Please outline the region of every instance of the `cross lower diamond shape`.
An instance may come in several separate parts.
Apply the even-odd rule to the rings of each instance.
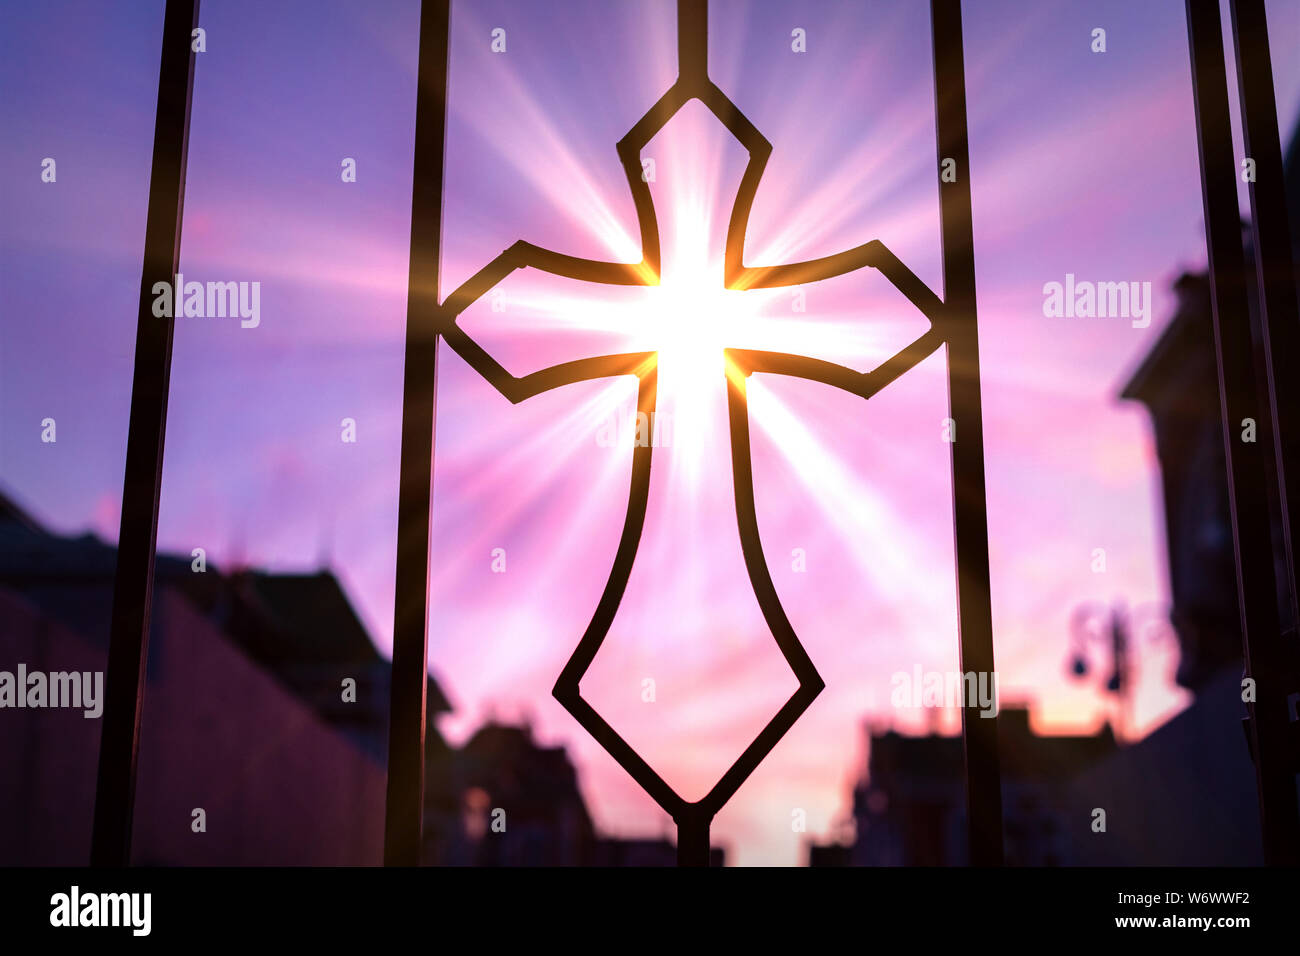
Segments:
[[[634,447],[628,511],[612,568],[595,613],[552,690],[556,699],[678,824],[680,855],[685,846],[696,859],[707,855],[709,823],[825,686],[781,606],[762,552],[754,501],[746,388],[748,375],[757,372],[801,378],[827,384],[867,399],[948,342],[950,312],[943,302],[878,240],[815,260],[772,266],[745,266],[743,253],[749,214],[772,146],[707,75],[707,5],[701,2],[680,2],[678,18],[679,77],[675,83],[616,146],[634,200],[643,252],[640,263],[618,263],[571,257],[519,240],[454,291],[438,309],[439,333],[451,348],[512,403],[573,383],[629,375],[638,381],[638,411],[652,421],[656,410],[658,353],[653,351],[606,355],[558,364],[527,375],[513,376],[458,324],[460,314],[516,270],[530,268],[588,283],[657,286],[660,280],[660,233],[649,186],[642,176],[641,153],[652,138],[692,99],[701,102],[745,148],[749,156],[728,223],[724,263],[724,288],[739,291],[801,285],[871,267],[881,272],[931,323],[928,330],[876,368],[865,373],[831,362],[788,353],[724,348],[735,503],[743,557],[761,612],[784,658],[799,682],[796,690],[708,792],[696,802],[683,799],[580,694],[580,683],[610,630],[628,582],[645,523],[653,443]]]

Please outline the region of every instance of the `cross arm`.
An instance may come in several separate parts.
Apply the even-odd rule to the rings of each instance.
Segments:
[[[736,349],[725,350],[729,366],[737,369],[746,377],[755,372],[785,375],[820,382],[868,399],[933,353],[945,340],[939,329],[931,328],[903,349],[869,372],[863,373],[842,365],[824,360],[778,352]]]
[[[772,288],[804,284],[843,275],[864,267],[876,268],[915,306],[933,323],[941,322],[944,314],[944,303],[895,255],[879,240],[872,241],[836,254],[802,262],[770,266],[729,265],[727,271],[727,287],[733,289]]]
[[[532,267],[548,273],[600,284],[625,285],[657,285],[659,277],[644,263],[616,263],[568,256],[519,240],[454,291],[438,309],[438,332],[458,355],[513,404],[552,389],[577,382],[624,375],[644,376],[654,368],[656,352],[619,353],[576,360],[559,364],[522,376],[514,376],[458,324],[459,316],[470,306],[517,269]]]
[[[943,330],[947,313],[944,302],[878,239],[837,254],[802,262],[772,266],[749,267],[741,265],[728,269],[728,288],[770,288],[803,284],[849,273],[865,266],[877,269],[930,321],[932,327],[903,349],[869,372],[863,373],[839,364],[809,357],[775,352],[734,349],[727,350],[728,360],[745,375],[761,372],[804,378],[843,389],[864,398],[869,398],[933,353],[947,339]]]

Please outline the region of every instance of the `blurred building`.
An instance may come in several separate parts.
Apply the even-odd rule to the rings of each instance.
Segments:
[[[1179,683],[1196,692],[1231,668],[1241,669],[1243,660],[1220,397],[1209,278],[1205,272],[1181,275],[1174,285],[1178,307],[1154,345],[1120,391],[1120,398],[1142,402],[1150,416],[1160,469],[1172,602],[1171,621],[1180,642]],[[1253,250],[1247,233],[1245,241],[1249,318],[1255,341],[1256,379],[1262,389],[1253,402],[1259,408],[1268,408],[1264,355]],[[1300,131],[1298,127],[1285,156],[1284,169],[1295,262],[1300,263]],[[1274,547],[1278,581],[1288,579],[1280,524],[1274,524]],[[1295,634],[1288,596],[1280,592],[1277,597],[1283,628]],[[1284,453],[1289,463],[1300,463],[1300,436],[1290,435]],[[1273,513],[1280,513],[1276,487],[1269,489]],[[1300,293],[1300,273],[1297,269],[1297,288]]]
[[[1209,281],[1205,273],[1183,275],[1175,282],[1177,309],[1119,395],[1142,403],[1149,412],[1159,464],[1172,603],[1170,620],[1181,646],[1177,681],[1197,696],[1187,709],[1140,741],[1119,749],[1108,728],[1094,737],[1060,738],[1033,736],[1024,711],[1003,710],[1001,721],[1006,858],[1010,864],[1159,865],[1201,866],[1258,865],[1263,862],[1256,790],[1241,701],[1243,657]],[[892,732],[872,736],[866,782],[854,790],[855,839],[810,847],[811,865],[942,865],[963,863],[965,850],[961,737],[904,737]],[[1300,130],[1286,151],[1287,192],[1296,262],[1300,262]],[[1264,381],[1256,288],[1247,244],[1249,305],[1256,338],[1258,381]],[[1278,593],[1282,623],[1295,648],[1299,642],[1286,595]],[[1275,527],[1275,562],[1280,582],[1287,580],[1280,527]],[[1289,460],[1300,461],[1300,436],[1290,436]],[[1098,809],[1105,812],[1105,830],[1093,827]]]
[[[1209,279],[1201,273],[1182,275],[1175,284],[1178,307],[1153,347],[1122,390],[1121,397],[1141,402],[1149,411],[1159,461],[1172,602],[1170,618],[1180,644],[1179,682],[1197,696],[1183,713],[1075,781],[1078,801],[1109,809],[1107,838],[1082,840],[1078,850],[1082,862],[1103,864],[1258,865],[1263,863],[1256,785],[1241,697],[1243,655]],[[1293,666],[1300,670],[1300,641],[1286,590],[1288,578],[1280,524],[1274,523],[1274,550],[1280,622],[1294,652]],[[1295,261],[1300,263],[1300,133],[1298,129],[1287,150],[1285,176]],[[1257,381],[1266,382],[1252,249],[1246,242],[1249,319],[1255,335]],[[1300,436],[1291,435],[1283,452],[1291,467],[1300,467]],[[1280,513],[1276,487],[1269,490],[1274,515]],[[1266,395],[1260,394],[1257,407],[1267,407]]]
[[[426,769],[425,860],[429,863],[443,865],[579,865],[589,861],[595,842],[595,829],[579,790],[576,771],[562,747],[544,747],[535,742],[529,727],[489,723],[479,728],[459,750],[443,749],[440,754],[430,753]]]
[[[333,574],[323,571],[307,575],[236,572],[228,578],[229,593],[217,600],[211,610],[251,659],[274,675],[332,727],[344,733],[377,761],[386,762],[391,692],[391,662],[380,655]],[[428,678],[426,739],[433,748],[446,746],[434,721],[452,709],[436,679]],[[340,674],[355,682],[355,692],[346,699],[340,688]]]
[[[853,841],[811,846],[809,865],[872,866],[953,866],[967,863],[964,758],[961,735],[906,736],[890,730],[880,733],[869,732],[867,765],[863,780],[853,791]],[[1117,749],[1116,740],[1109,725],[1092,735],[1037,735],[1030,726],[1028,709],[1007,707],[998,716],[1003,786],[1005,851],[1008,865],[1063,865],[1075,862],[1067,832],[1072,826],[1069,780]]]
[[[322,621],[294,617],[295,607],[267,576],[223,575],[211,567],[196,573],[188,559],[159,554],[139,754],[133,857],[136,863],[172,865],[364,864],[381,862],[385,774],[376,728],[386,721],[387,699],[373,647],[353,642],[361,629],[333,577],[325,573],[286,588],[338,616],[319,632],[308,630]],[[61,536],[47,531],[12,502],[0,496],[0,670],[105,671],[117,550],[91,535]],[[15,865],[82,865],[87,864],[102,719],[87,719],[81,709],[3,709],[0,716],[0,863]],[[326,698],[341,700],[342,681],[356,677],[359,689],[355,712],[339,712]],[[313,639],[337,651],[315,670]],[[196,831],[196,810],[202,810],[203,830]]]
[[[459,750],[444,747],[428,751],[425,826],[425,863],[435,865],[514,866],[676,866],[676,847],[667,839],[628,839],[599,836],[579,789],[577,773],[564,748],[539,745],[528,725],[506,725],[490,721],[477,730]],[[723,849],[711,849],[711,866],[725,865]]]
[[[133,862],[158,865],[354,865],[382,863],[391,664],[379,654],[334,575],[194,570],[193,559],[160,554],[157,563],[137,784]],[[488,722],[457,750],[447,743],[434,722],[451,707],[437,682],[429,678],[426,738],[426,864],[493,866],[547,865],[674,866],[676,848],[666,840],[621,840],[597,834],[565,749],[537,744],[529,728]],[[0,493],[0,671],[103,672],[106,668],[116,550],[93,535],[63,536],[51,533]],[[81,709],[0,709],[0,865],[84,865],[88,863],[101,719],[86,719]],[[192,829],[195,809],[204,810],[205,832]],[[713,865],[723,865],[722,850],[714,849]]]
[[[1226,668],[1242,668],[1242,645],[1226,475],[1226,465],[1208,276],[1183,274],[1174,285],[1178,305],[1174,316],[1121,392],[1121,398],[1140,401],[1149,411],[1160,472],[1171,599],[1170,621],[1181,645],[1177,682],[1194,691]]]

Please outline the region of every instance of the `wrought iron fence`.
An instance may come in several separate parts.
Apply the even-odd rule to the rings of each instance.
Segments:
[[[574,259],[519,242],[444,301],[440,288],[450,0],[423,0],[421,10],[404,379],[385,855],[388,866],[419,863],[424,800],[429,553],[438,341],[444,340],[513,402],[569,381],[634,374],[643,408],[654,409],[654,354],[612,356],[556,367],[519,380],[511,377],[455,326],[459,312],[508,272],[527,266],[588,281],[647,284],[658,281],[658,233],[648,189],[640,179],[639,149],[687,102],[699,99],[744,144],[750,157],[726,243],[728,285],[787,285],[870,266],[879,270],[931,320],[928,332],[869,374],[794,355],[735,351],[729,356],[740,371],[728,387],[741,548],[764,616],[800,687],[703,800],[686,802],[582,699],[578,686],[617,609],[641,532],[651,448],[634,451],[632,497],[613,572],[587,632],[555,685],[554,695],[676,821],[679,865],[708,865],[709,822],[824,686],[781,609],[763,560],[753,508],[744,381],[754,371],[809,378],[870,398],[879,388],[945,344],[951,418],[963,427],[951,454],[961,666],[965,672],[994,673],[974,256],[960,0],[930,0],[938,162],[956,174],[940,178],[943,296],[932,292],[878,241],[815,261],[749,269],[741,263],[745,221],[771,145],[708,76],[708,1],[677,0],[679,79],[618,145],[640,222],[644,261],[634,266]],[[1248,674],[1259,688],[1249,721],[1267,860],[1283,864],[1300,860],[1300,825],[1295,792],[1300,736],[1287,708],[1297,691],[1294,539],[1300,468],[1287,458],[1285,438],[1300,428],[1300,381],[1281,372],[1276,357],[1294,354],[1300,337],[1263,0],[1230,0],[1246,143],[1259,173],[1250,188],[1260,307],[1259,328],[1252,332],[1237,211],[1224,56],[1217,0],[1187,0],[1187,14],[1241,615]],[[198,0],[168,0],[165,17],[102,738],[92,844],[93,865],[128,864],[151,600],[174,319],[154,317],[150,307],[153,283],[170,281],[178,269],[194,64],[189,38],[198,21]],[[997,722],[971,701],[963,705],[969,861],[984,866],[1002,863],[1002,814]],[[1275,573],[1270,535],[1281,520],[1286,556],[1285,581]],[[1259,422],[1261,442],[1233,442],[1234,423],[1246,418]],[[1263,381],[1253,365],[1252,333],[1264,342]],[[1273,597],[1289,594],[1289,631]],[[1280,506],[1280,519],[1270,513],[1270,492]]]

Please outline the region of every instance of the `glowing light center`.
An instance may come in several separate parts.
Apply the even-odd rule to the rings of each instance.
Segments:
[[[725,406],[725,349],[737,346],[759,303],[758,298],[725,288],[721,250],[716,248],[706,216],[683,216],[668,246],[659,286],[647,290],[638,323],[658,355],[659,414],[671,422],[672,445],[691,452],[688,457],[697,461],[708,443],[726,436],[717,434]]]
[[[744,310],[741,294],[726,290],[721,283],[721,264],[700,260],[689,263],[690,268],[665,272],[664,279],[650,307],[654,312],[654,331],[660,359],[661,388],[665,377],[677,385],[719,376],[723,371],[723,350],[735,344]]]

